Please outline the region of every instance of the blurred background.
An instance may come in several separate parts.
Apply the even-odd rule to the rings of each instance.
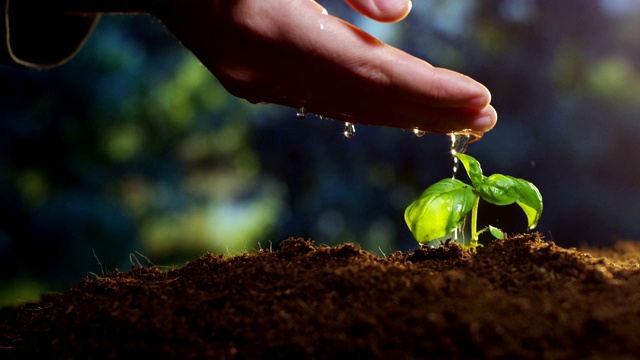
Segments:
[[[452,174],[448,136],[433,133],[417,138],[411,131],[358,125],[354,139],[342,137],[343,123],[313,116],[298,121],[294,109],[271,105],[254,105],[229,95],[216,79],[151,16],[104,16],[80,53],[66,65],[41,72],[0,66],[0,306],[38,298],[40,293],[60,291],[95,272],[131,269],[131,262],[147,264],[145,257],[158,266],[181,266],[207,252],[229,255],[273,247],[289,237],[311,238],[318,244],[358,243],[379,255],[418,247],[403,220],[404,209],[430,184]],[[412,13],[399,24],[379,24],[361,17],[339,0],[320,1],[329,12],[353,23],[377,37],[435,65],[454,69],[483,82],[493,93],[493,103],[499,114],[499,124],[466,152],[481,161],[485,174],[502,173],[527,179],[539,187],[546,205],[537,231],[562,246],[607,246],[620,239],[640,239],[640,100],[640,2],[636,0],[491,0],[414,0]],[[526,218],[516,205],[500,208],[487,205],[480,209],[480,224],[492,224],[510,233],[526,232]]]

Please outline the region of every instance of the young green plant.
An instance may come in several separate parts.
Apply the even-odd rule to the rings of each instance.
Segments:
[[[407,207],[404,214],[406,223],[418,242],[424,244],[448,235],[453,230],[462,226],[468,213],[471,212],[471,238],[469,244],[463,244],[464,247],[475,249],[478,245],[478,238],[481,233],[488,231],[496,238],[501,239],[505,236],[499,228],[488,226],[478,230],[477,225],[478,210],[480,198],[494,205],[504,206],[515,203],[520,206],[527,218],[529,230],[535,228],[540,218],[543,207],[542,197],[538,189],[531,183],[525,180],[501,174],[494,174],[488,177],[483,175],[480,164],[475,158],[458,152],[456,156],[463,165],[471,182],[471,186],[457,179],[449,178],[441,180],[427,188],[419,198]]]

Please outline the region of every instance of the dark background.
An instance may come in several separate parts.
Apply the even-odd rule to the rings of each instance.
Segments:
[[[132,263],[151,261],[158,266],[180,266],[208,251],[230,255],[274,246],[290,236],[314,239],[318,244],[359,243],[366,249],[383,254],[418,247],[403,221],[404,208],[430,184],[451,174],[449,139],[446,135],[428,134],[421,138],[399,129],[359,126],[354,139],[343,138],[342,123],[313,116],[297,121],[294,109],[271,105],[252,105],[227,93],[213,76],[151,16],[104,16],[80,53],[66,65],[41,72],[0,66],[0,305],[37,297],[41,292],[56,291],[102,270],[128,270]],[[629,0],[539,0],[471,1],[414,0],[412,14],[398,24],[377,24],[358,15],[339,0],[320,2],[329,10],[387,42],[433,64],[457,70],[479,80],[491,90],[499,118],[498,125],[467,151],[482,163],[485,174],[502,173],[524,178],[536,184],[544,197],[545,209],[537,230],[563,246],[607,246],[620,239],[640,239],[640,159],[640,2]],[[481,225],[491,223],[510,233],[526,232],[526,218],[516,205],[502,208],[483,206],[480,215]]]

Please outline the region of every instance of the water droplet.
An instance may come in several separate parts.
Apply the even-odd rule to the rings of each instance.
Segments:
[[[455,179],[459,166],[459,159],[455,155],[458,153],[464,153],[466,150],[469,143],[477,140],[477,137],[468,132],[453,132],[450,134],[451,140],[451,154],[453,158],[453,171],[452,178]]]
[[[355,135],[356,130],[354,125],[348,122],[345,122],[344,130],[343,133],[346,138],[353,138]]]
[[[462,233],[462,230],[460,226],[456,227],[455,227],[452,232],[452,237],[457,243],[459,240],[459,234]]]
[[[419,138],[423,137],[424,136],[426,132],[417,128],[416,127],[413,131],[415,136]]]
[[[296,115],[298,119],[303,120],[307,117],[307,113],[305,108],[303,107],[301,107],[297,109]]]
[[[474,137],[470,134],[466,133],[457,133],[453,132],[455,133],[451,133],[451,142],[452,140],[451,149],[452,155],[459,153],[465,153],[468,145]]]
[[[464,244],[466,239],[465,238],[465,234],[464,230],[466,225],[466,216],[465,218],[460,225],[454,228],[450,234],[451,238],[460,244]]]

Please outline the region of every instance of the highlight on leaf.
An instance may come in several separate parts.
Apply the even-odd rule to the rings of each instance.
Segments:
[[[459,180],[447,178],[439,181],[426,189],[420,198],[411,204],[405,211],[405,220],[409,228],[413,233],[418,242],[423,243],[445,236],[453,229],[461,225],[466,215],[472,208],[476,197],[471,187]]]

